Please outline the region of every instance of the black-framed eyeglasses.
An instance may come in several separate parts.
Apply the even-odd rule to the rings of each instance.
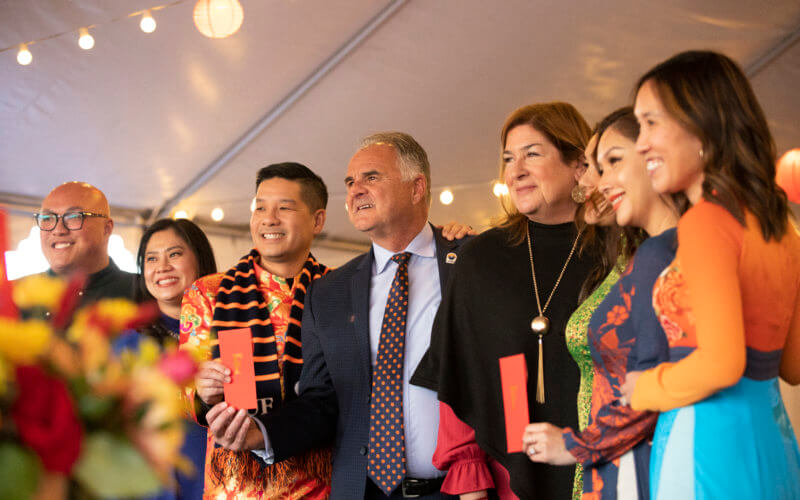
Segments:
[[[93,217],[108,218],[107,215],[84,211],[69,211],[60,215],[48,213],[35,213],[34,218],[39,229],[43,231],[50,231],[54,230],[58,223],[59,218],[61,219],[65,228],[69,230],[81,230],[86,217]]]

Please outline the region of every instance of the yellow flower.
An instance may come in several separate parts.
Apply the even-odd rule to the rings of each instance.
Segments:
[[[211,350],[209,345],[191,341],[197,337],[190,337],[189,341],[181,345],[179,349],[187,351],[194,361],[198,364],[211,359]]]
[[[91,380],[93,391],[95,395],[104,397],[117,396],[121,396],[129,389],[131,381],[130,376],[119,359],[111,358],[103,370],[97,373],[97,377]]]
[[[67,335],[70,340],[79,340],[90,331],[95,331],[99,334],[107,335],[121,333],[137,315],[139,311],[138,305],[126,299],[114,298],[116,299],[103,299],[86,308],[81,309],[77,312]]]
[[[172,467],[181,463],[180,449],[184,438],[183,415],[183,407],[178,387],[155,367],[138,367],[132,374],[130,390],[125,399],[126,415],[134,415],[134,409],[145,403],[149,403],[143,417],[137,422],[129,421],[128,433],[134,443],[143,453],[162,479],[167,480]]]
[[[30,364],[48,348],[52,335],[52,330],[49,324],[40,320],[18,321],[0,317],[0,356],[15,364]]]
[[[99,317],[110,321],[111,332],[117,333],[126,328],[132,319],[136,317],[139,309],[139,305],[126,299],[107,299],[101,300],[96,303],[97,313]]]
[[[0,359],[0,396],[4,396],[7,390],[8,372],[7,374],[9,368],[7,364],[1,356]],[[2,421],[0,421],[0,428],[2,425]]]
[[[143,337],[139,344],[138,363],[136,364],[143,366],[152,366],[160,359],[161,355],[160,349],[157,342],[153,338],[147,337]]]
[[[65,339],[55,336],[51,338],[51,342],[46,354],[50,365],[60,374],[67,378],[77,377],[81,371],[80,360],[78,352]]]
[[[97,373],[102,371],[107,364],[111,353],[111,346],[108,340],[100,330],[92,329],[82,335],[78,344],[81,360],[81,365],[84,372],[88,377],[95,377]]]
[[[66,283],[61,279],[48,276],[44,274],[38,274],[23,278],[15,282],[13,289],[13,299],[18,308],[25,309],[38,306],[44,307],[52,311],[56,309],[59,305],[66,288]]]

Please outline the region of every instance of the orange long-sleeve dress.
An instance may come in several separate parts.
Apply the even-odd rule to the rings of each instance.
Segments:
[[[744,227],[723,207],[702,199],[681,218],[678,228],[678,250],[674,262],[663,272],[654,286],[653,306],[667,335],[671,360],[643,373],[637,382],[631,401],[634,410],[661,410],[652,452],[651,498],[800,498],[800,453],[779,392],[778,375],[793,384],[800,382],[800,236],[792,225],[779,241],[764,239],[757,220],[747,211]]]

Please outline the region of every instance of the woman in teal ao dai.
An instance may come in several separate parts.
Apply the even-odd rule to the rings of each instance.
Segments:
[[[666,333],[670,348],[670,360],[644,372],[629,372],[624,388],[634,409],[662,411],[654,439],[651,467],[651,496],[656,499],[731,498],[762,499],[800,499],[800,452],[780,395],[777,376],[791,383],[800,384],[800,237],[792,225],[785,193],[775,184],[775,147],[765,116],[742,70],[728,57],[705,50],[681,53],[653,68],[639,80],[635,109],[643,125],[637,146],[648,159],[653,187],[661,193],[684,192],[692,205],[678,223],[678,255],[656,282],[653,305]]]

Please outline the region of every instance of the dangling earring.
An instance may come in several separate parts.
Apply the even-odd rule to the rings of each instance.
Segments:
[[[586,200],[586,196],[584,190],[581,186],[576,184],[571,191],[571,196],[574,202],[578,204],[583,204]]]

